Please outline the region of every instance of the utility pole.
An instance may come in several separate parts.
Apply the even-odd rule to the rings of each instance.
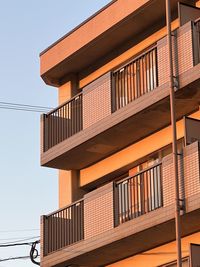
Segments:
[[[167,29],[168,47],[169,65],[170,87],[170,106],[171,116],[172,136],[173,134],[172,141],[173,163],[174,178],[175,192],[175,224],[176,236],[177,258],[177,265],[178,267],[182,267],[181,242],[181,238],[180,219],[180,208],[179,189],[178,168],[177,144],[176,120],[175,109],[175,96],[174,92],[175,88],[175,79],[173,71],[173,65],[172,46],[172,42],[171,21],[171,11],[170,0],[166,0],[166,21]]]

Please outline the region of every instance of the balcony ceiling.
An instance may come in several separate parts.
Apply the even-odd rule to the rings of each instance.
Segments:
[[[113,50],[117,51],[125,43],[131,40],[135,40],[142,37],[146,31],[149,35],[151,32],[146,30],[150,28],[155,30],[155,25],[165,26],[165,0],[140,0],[139,3],[140,7],[131,6],[128,0],[126,3],[121,0],[111,2],[107,7],[106,7],[98,12],[93,16],[45,50],[40,54],[41,66],[41,76],[46,83],[50,85],[57,86],[61,85],[68,80],[72,73],[79,73],[83,70],[90,69],[90,72],[94,70],[92,66],[101,59],[109,55]],[[112,18],[112,23],[109,22],[108,17],[109,12],[105,12],[106,9],[112,9],[123,10],[125,15],[118,16],[118,14]],[[173,13],[173,17],[177,19],[178,13],[178,0],[171,0],[171,5]],[[86,29],[90,26],[90,22],[94,33],[87,33]],[[84,42],[80,41],[80,35],[85,29]],[[189,0],[182,0],[183,3],[192,4],[193,1]]]

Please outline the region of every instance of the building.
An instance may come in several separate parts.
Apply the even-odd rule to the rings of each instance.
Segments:
[[[59,106],[47,114],[41,116],[41,166],[59,169],[59,210],[41,217],[41,267],[88,266],[131,267],[176,266],[175,226],[174,221],[175,199],[171,143],[172,139],[170,120],[168,52],[166,33],[165,8],[165,0],[113,0],[109,4],[41,53],[41,76],[45,83],[58,88],[59,98]],[[200,1],[185,0],[180,3],[176,0],[171,0],[173,57],[176,91],[175,89],[178,149],[179,183],[180,190],[182,249],[183,266],[200,266],[200,156],[199,150],[200,128],[200,14]]]

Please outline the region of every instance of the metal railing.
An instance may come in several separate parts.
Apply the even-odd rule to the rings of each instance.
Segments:
[[[43,144],[44,152],[48,150],[48,149],[65,140],[66,139],[82,130],[83,126],[82,103],[82,93],[77,95],[68,101],[57,108],[53,110],[47,114],[44,114],[44,122],[43,120],[44,125],[43,126],[44,132],[43,136],[44,136]]]
[[[52,252],[56,251],[62,248],[70,245],[83,239],[84,239],[84,200],[80,200],[65,208],[59,210],[45,217],[44,226],[44,254],[45,256]]]
[[[115,219],[115,226],[116,226],[129,220],[133,219],[160,207],[163,205],[162,196],[162,179],[161,162],[147,169],[142,171],[131,177],[126,178],[121,181],[115,183],[114,190]]]
[[[112,107],[112,112],[113,112],[125,106],[129,103],[143,95],[151,91],[158,86],[157,55],[157,47],[152,48],[136,58],[132,61],[119,69],[113,72],[112,76],[112,102],[113,100]]]

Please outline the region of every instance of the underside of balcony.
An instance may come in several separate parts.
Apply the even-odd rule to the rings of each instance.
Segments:
[[[81,169],[93,164],[139,140],[170,124],[169,84],[166,83],[161,86],[135,100],[122,108],[85,129],[77,133],[46,151],[41,154],[41,165],[66,170],[69,169]],[[176,117],[178,119],[199,109],[200,97],[200,63],[179,76],[179,89],[175,92],[176,100]]]

